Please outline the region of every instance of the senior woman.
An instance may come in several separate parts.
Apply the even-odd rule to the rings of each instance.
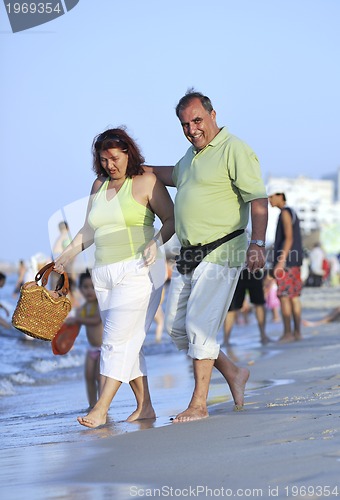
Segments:
[[[105,424],[110,405],[122,382],[130,384],[136,398],[137,408],[126,420],[131,421],[155,417],[148,388],[146,365],[142,349],[143,342],[159,305],[165,273],[165,261],[159,257],[158,247],[167,241],[174,233],[173,203],[165,187],[154,175],[143,171],[144,159],[137,145],[123,128],[108,129],[95,138],[92,145],[94,171],[97,177],[92,186],[84,225],[69,245],[55,261],[55,270],[61,273],[71,259],[94,243],[95,247],[95,264],[91,274],[101,312],[104,329],[100,363],[100,396],[97,403],[86,416],[77,418],[80,424],[93,428]],[[154,223],[155,213],[162,222],[162,226],[155,236]]]

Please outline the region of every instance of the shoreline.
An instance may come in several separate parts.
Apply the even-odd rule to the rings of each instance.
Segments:
[[[111,419],[108,424],[98,429],[84,429],[76,423],[74,411],[67,411],[67,401],[59,414],[51,414],[40,427],[38,419],[33,420],[26,430],[33,440],[0,451],[0,490],[6,500],[16,500],[24,495],[35,500],[111,498],[123,499],[146,496],[158,498],[171,495],[180,498],[188,497],[189,488],[200,497],[222,496],[222,488],[234,493],[238,490],[260,490],[263,498],[307,498],[302,489],[308,486],[315,494],[309,498],[340,497],[339,473],[340,469],[340,453],[337,443],[340,430],[339,404],[340,400],[340,347],[339,322],[302,329],[304,340],[283,345],[274,343],[265,346],[241,344],[241,332],[251,331],[253,340],[258,335],[256,321],[246,327],[236,326],[232,333],[232,354],[236,356],[238,365],[250,367],[251,374],[246,390],[245,411],[233,412],[233,403],[226,387],[221,391],[221,377],[214,369],[209,396],[209,419],[173,425],[168,418],[182,409],[180,405],[190,397],[193,383],[190,365],[185,357],[178,354],[153,355],[149,357],[150,373],[150,389],[158,416],[155,422],[141,421],[133,425]],[[305,297],[315,307],[309,308],[303,303],[305,317],[322,317],[339,299],[339,289],[320,290],[323,300],[311,289]],[[281,332],[281,324],[268,323],[268,334],[277,338]],[[35,444],[34,438],[45,432],[47,437],[45,444]],[[328,495],[326,487],[338,487],[338,495]],[[53,438],[53,432],[64,432],[63,441]],[[3,423],[15,432],[16,421]],[[129,403],[125,403],[121,415],[129,414]],[[212,496],[207,489],[197,491],[199,487],[217,490]],[[122,399],[131,398],[128,388]],[[62,390],[58,397],[61,402],[64,394]]]

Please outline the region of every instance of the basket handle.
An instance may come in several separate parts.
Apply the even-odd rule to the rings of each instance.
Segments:
[[[37,282],[40,280],[42,281],[42,285],[45,287],[48,281],[49,276],[53,270],[54,266],[55,266],[55,262],[53,261],[44,266],[43,268],[39,270],[35,277],[35,281]],[[61,290],[61,293],[66,296],[68,294],[69,290],[69,281],[68,276],[66,272],[64,272],[61,274],[63,277],[63,285],[62,287],[58,287],[58,285],[56,290]]]

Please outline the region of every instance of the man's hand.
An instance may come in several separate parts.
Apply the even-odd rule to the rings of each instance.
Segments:
[[[258,270],[263,268],[264,267],[266,258],[265,257],[265,248],[263,247],[259,247],[258,245],[254,244],[250,244],[247,251],[247,257],[246,266],[249,271],[253,273]]]
[[[285,262],[286,261],[282,260],[278,262],[277,263],[273,270],[273,275],[275,279],[279,279],[283,277],[285,272]]]

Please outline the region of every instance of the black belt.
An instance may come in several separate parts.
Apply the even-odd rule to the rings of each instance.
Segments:
[[[186,274],[190,272],[197,267],[204,258],[207,255],[224,243],[244,233],[244,229],[240,229],[232,232],[212,242],[202,245],[201,244],[193,246],[181,247],[179,255],[177,255],[175,259],[176,263],[176,267],[181,274]]]

